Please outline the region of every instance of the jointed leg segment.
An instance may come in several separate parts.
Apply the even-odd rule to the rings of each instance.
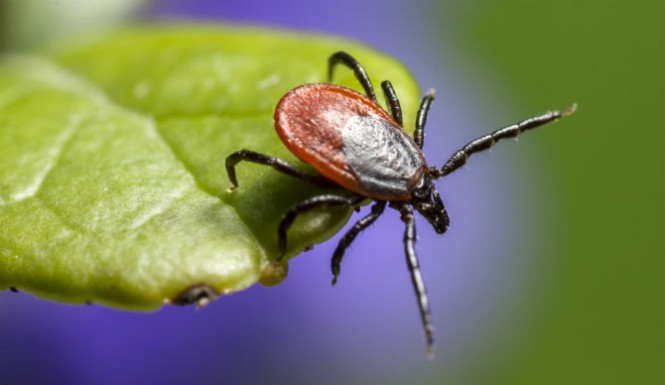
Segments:
[[[399,100],[396,95],[395,91],[390,81],[384,80],[381,84],[382,89],[384,93],[386,100],[390,108],[393,119],[396,121],[401,128],[403,125],[403,119],[401,107]]]
[[[332,284],[335,285],[340,272],[340,267],[344,254],[346,250],[354,240],[358,234],[375,222],[384,211],[386,205],[386,201],[378,201],[371,207],[371,213],[357,221],[340,240],[331,260],[331,267],[333,275],[333,279]]]
[[[290,208],[288,212],[284,216],[280,222],[278,228],[278,243],[280,254],[277,260],[280,261],[285,255],[287,248],[287,236],[288,230],[296,219],[298,215],[313,208],[321,206],[354,206],[362,202],[365,198],[361,196],[355,196],[347,197],[335,195],[319,195],[301,202]]]
[[[430,168],[430,174],[434,179],[451,173],[465,164],[467,160],[472,154],[486,150],[493,146],[497,142],[502,139],[515,137],[523,132],[543,125],[572,114],[575,110],[575,104],[567,109],[562,113],[558,111],[551,111],[539,116],[531,118],[510,126],[499,129],[489,134],[485,135],[470,142],[451,156],[441,169]]]
[[[235,166],[241,161],[247,161],[270,166],[283,173],[320,186],[325,187],[335,187],[337,185],[322,176],[306,174],[283,160],[245,149],[236,152],[230,155],[226,159],[226,169],[228,177],[232,184],[231,189],[235,189],[238,185],[237,179],[235,171]],[[351,206],[355,206],[362,202],[366,198],[355,195],[350,197],[334,195],[319,195],[311,198],[297,204],[290,209],[283,217],[278,227],[278,242],[280,254],[279,261],[284,255],[287,248],[287,232],[299,214],[316,207],[321,206],[339,206],[344,205]]]
[[[356,77],[364,89],[369,98],[376,102],[377,100],[376,95],[369,77],[364,68],[354,57],[343,51],[339,51],[329,57],[328,74],[328,82],[332,81],[334,67],[338,64],[342,64],[353,70]]]
[[[400,211],[401,219],[405,224],[404,243],[408,268],[410,272],[412,283],[416,294],[427,345],[427,351],[429,356],[433,355],[434,337],[434,329],[425,286],[421,275],[418,261],[415,249],[416,233],[414,217],[412,209],[406,203],[395,207]]]
[[[286,174],[322,187],[332,187],[336,185],[328,179],[318,175],[312,175],[305,173],[283,160],[249,150],[244,149],[236,152],[228,156],[225,163],[227,175],[232,185],[231,190],[235,189],[238,185],[235,169],[235,166],[241,161],[248,161],[254,163],[266,165],[270,166],[276,170]]]
[[[367,96],[375,102],[377,102],[376,94],[368,75],[364,68],[354,57],[343,51],[339,51],[329,57],[328,68],[328,82],[332,81],[334,69],[337,64],[341,64],[353,70],[356,77],[364,89]],[[380,84],[385,95],[388,104],[390,108],[393,119],[401,126],[403,125],[401,106],[391,83],[387,79]]]
[[[420,149],[422,149],[424,144],[424,129],[429,111],[430,108],[435,98],[435,93],[434,89],[430,89],[426,95],[423,98],[417,113],[415,128],[413,135],[413,139]]]

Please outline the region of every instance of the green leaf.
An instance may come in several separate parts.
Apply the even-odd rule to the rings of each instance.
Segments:
[[[324,191],[263,166],[244,163],[238,165],[239,188],[231,193],[224,167],[224,157],[243,147],[285,159],[313,173],[284,148],[272,127],[272,108],[286,91],[302,83],[326,81],[327,57],[340,48],[358,57],[374,80],[391,79],[402,102],[408,122],[412,122],[418,99],[417,87],[405,69],[391,58],[353,42],[322,36],[309,37],[270,30],[188,25],[142,27],[122,30],[82,43],[60,48],[42,57],[0,56],[0,288],[13,287],[55,300],[78,303],[88,301],[129,309],[153,309],[165,302],[181,301],[188,288],[201,284],[222,295],[244,289],[258,281],[272,285],[282,280],[286,271],[273,261],[278,256],[276,229],[283,213],[293,204]],[[288,258],[332,236],[348,219],[351,210],[338,208],[313,211],[298,219],[289,233]],[[340,68],[335,81],[360,90],[351,71]]]

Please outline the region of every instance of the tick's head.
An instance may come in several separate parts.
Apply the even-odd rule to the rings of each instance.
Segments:
[[[439,194],[430,177],[426,174],[421,181],[412,192],[412,206],[422,215],[426,218],[438,234],[444,233],[447,229],[449,225],[449,218]]]

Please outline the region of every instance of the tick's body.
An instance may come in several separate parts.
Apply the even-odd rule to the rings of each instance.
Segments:
[[[291,90],[281,100],[277,106],[274,119],[276,131],[288,149],[304,162],[311,165],[324,176],[350,191],[376,200],[407,201],[411,199],[411,191],[422,179],[426,170],[425,158],[415,143],[389,114],[375,102],[354,90],[329,84],[308,84]]]
[[[449,223],[445,208],[433,181],[454,171],[465,164],[471,154],[488,149],[498,140],[516,136],[522,132],[553,121],[574,111],[574,105],[562,113],[553,111],[498,130],[470,142],[452,155],[442,168],[428,167],[422,151],[427,114],[434,99],[433,90],[423,97],[417,116],[413,138],[402,129],[402,116],[399,101],[389,80],[380,83],[390,108],[390,114],[378,104],[373,87],[363,67],[352,56],[338,51],[329,58],[329,77],[331,81],[334,68],[339,63],[352,69],[365,91],[366,96],[350,89],[330,84],[307,84],[289,91],[277,105],[274,118],[276,131],[287,148],[301,160],[313,166],[321,175],[306,174],[282,160],[247,150],[241,150],[226,157],[226,170],[233,187],[237,187],[235,168],[237,163],[244,160],[271,166],[279,171],[319,185],[342,188],[351,192],[351,196],[332,194],[313,197],[294,206],[285,215],[277,229],[281,258],[286,251],[288,230],[298,214],[317,206],[349,205],[356,208],[366,199],[375,200],[370,213],[356,222],[341,239],[333,255],[331,263],[334,285],[340,272],[340,266],[345,251],[359,233],[368,227],[384,212],[386,205],[399,211],[400,217],[405,224],[404,243],[408,266],[418,301],[429,353],[433,346],[433,327],[425,288],[419,269],[415,248],[416,235],[413,209],[424,216],[437,233],[445,233]]]

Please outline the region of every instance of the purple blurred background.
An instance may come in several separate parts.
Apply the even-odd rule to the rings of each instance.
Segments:
[[[505,148],[475,160],[463,170],[438,184],[451,217],[451,229],[443,236],[436,236],[425,220],[418,220],[419,238],[417,248],[430,297],[437,333],[436,359],[432,362],[425,360],[425,345],[417,309],[402,250],[403,225],[392,210],[357,240],[347,254],[338,286],[330,288],[329,259],[338,237],[292,260],[288,279],[274,288],[256,287],[221,299],[201,310],[167,307],[155,313],[134,313],[93,306],[69,306],[41,300],[26,294],[0,293],[0,383],[125,384],[151,383],[162,384],[221,384],[294,383],[339,384],[466,383],[476,371],[500,364],[500,344],[528,321],[529,271],[537,266],[528,257],[538,253],[530,230],[546,231],[547,224],[534,224],[547,213],[528,212],[533,200],[546,200],[537,183],[531,183],[534,172],[518,163],[519,152]],[[476,62],[471,68],[462,48],[455,46],[455,13],[474,6],[477,2],[449,1],[443,6],[434,1],[356,1],[340,0],[333,2],[252,0],[248,1],[172,0],[154,3],[149,13],[151,17],[178,19],[217,20],[336,34],[362,41],[401,60],[412,72],[424,91],[435,86],[439,95],[429,117],[425,150],[430,164],[441,165],[452,152],[472,138],[522,117],[501,112],[511,101],[491,99],[501,85]]]

